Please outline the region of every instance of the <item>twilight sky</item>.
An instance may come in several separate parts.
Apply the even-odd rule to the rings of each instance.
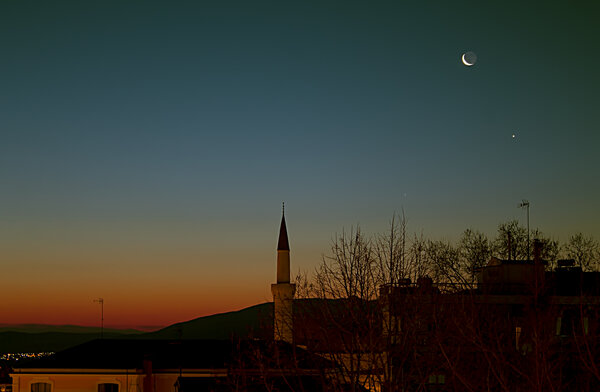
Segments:
[[[213,313],[232,310],[270,300],[270,285],[275,279],[275,251],[282,201],[285,201],[293,271],[314,269],[335,233],[358,223],[368,233],[383,231],[394,211],[405,210],[411,232],[423,232],[426,237],[455,239],[468,227],[493,235],[497,224],[513,218],[525,222],[525,212],[516,207],[523,197],[531,202],[531,225],[562,241],[579,230],[600,240],[600,153],[600,6],[595,2],[548,2],[534,6],[522,1],[483,2],[331,1],[4,1],[0,2],[0,258],[3,294],[0,303],[0,323],[99,324],[99,307],[92,299],[105,298],[105,323],[110,326],[166,325]],[[473,68],[462,65],[460,55],[473,50],[479,59]]]

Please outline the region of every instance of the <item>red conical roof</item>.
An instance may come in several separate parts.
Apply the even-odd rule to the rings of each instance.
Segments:
[[[283,214],[282,217],[279,236],[277,250],[285,250],[289,251],[289,245],[286,226],[285,220],[285,216]]]

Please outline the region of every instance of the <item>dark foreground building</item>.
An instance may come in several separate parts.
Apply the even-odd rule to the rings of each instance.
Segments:
[[[492,258],[489,263],[478,271],[476,288],[458,290],[444,285],[435,285],[430,279],[422,278],[415,284],[406,281],[398,285],[381,287],[380,296],[383,324],[382,331],[384,350],[387,354],[383,367],[385,373],[384,382],[386,389],[394,391],[423,389],[441,391],[485,390],[496,391],[600,391],[600,328],[599,321],[600,299],[600,273],[583,271],[571,263],[563,261],[552,271],[546,271],[547,265],[538,258],[532,261],[511,261]]]
[[[105,392],[137,392],[244,391],[322,391],[322,369],[327,368],[325,362],[285,342],[205,340],[168,341],[162,340],[97,340],[74,347],[45,358],[22,364],[12,372],[14,392],[90,391]]]

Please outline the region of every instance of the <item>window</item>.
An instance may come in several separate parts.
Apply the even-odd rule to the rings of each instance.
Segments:
[[[522,329],[520,326],[516,326],[515,329],[515,337],[516,349],[519,350],[520,344],[520,338],[522,334]]]
[[[441,374],[430,374],[428,377],[428,384],[445,384],[445,375]]]
[[[31,392],[51,392],[51,383],[37,382],[31,384]]]
[[[118,392],[119,388],[118,384],[114,383],[100,383],[102,384],[98,384],[98,392]]]
[[[575,309],[564,309],[561,316],[557,318],[556,329],[556,334],[560,336],[572,336],[584,334],[587,335],[589,332],[589,321],[588,317],[583,315],[579,310]]]

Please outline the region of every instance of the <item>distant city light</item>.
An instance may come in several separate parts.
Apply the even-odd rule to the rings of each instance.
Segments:
[[[36,353],[8,353],[0,354],[0,360],[11,361],[18,361],[23,359],[27,359],[40,358],[52,355],[55,353],[53,352],[40,352]]]

